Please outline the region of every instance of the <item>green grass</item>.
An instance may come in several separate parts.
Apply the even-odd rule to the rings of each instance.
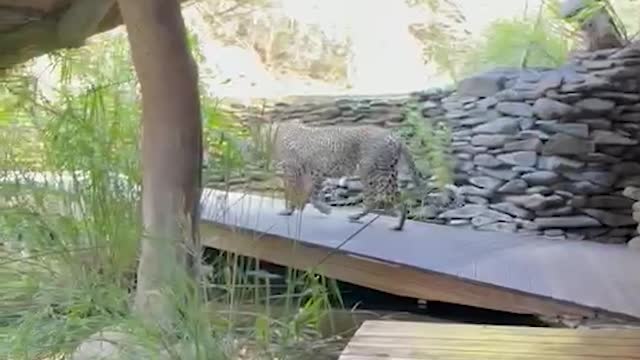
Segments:
[[[177,268],[173,280],[164,290],[172,301],[169,309],[175,322],[169,329],[143,322],[130,309],[142,229],[139,209],[141,177],[138,154],[138,97],[124,38],[111,38],[107,47],[99,41],[87,47],[57,53],[53,59],[61,79],[54,99],[44,97],[27,69],[16,69],[6,81],[20,79],[24,86],[0,89],[3,135],[0,177],[11,171],[19,173],[15,180],[0,182],[0,241],[6,244],[0,246],[0,359],[52,359],[67,356],[88,337],[102,329],[116,329],[126,335],[127,341],[149,351],[171,353],[175,359],[236,359],[243,353],[249,358],[282,359],[314,358],[325,346],[336,347],[319,332],[320,320],[339,300],[335,284],[309,271],[289,271],[286,278],[286,289],[273,295],[262,281],[248,276],[246,271],[260,269],[257,261],[223,253],[210,261],[207,279],[195,282]],[[250,136],[222,114],[214,100],[202,98],[206,145],[215,156],[211,166],[219,172],[231,174],[246,172],[247,165],[234,140]],[[82,175],[67,177],[64,190],[52,183],[42,184],[29,180],[29,173],[47,171],[59,179],[62,175],[78,172]]]

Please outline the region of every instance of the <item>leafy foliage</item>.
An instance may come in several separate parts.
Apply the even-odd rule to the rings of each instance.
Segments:
[[[214,38],[226,45],[233,45],[254,51],[259,57],[262,63],[273,73],[292,74],[307,76],[311,78],[343,84],[347,79],[348,57],[350,49],[349,39],[329,36],[317,24],[305,24],[287,16],[277,7],[275,1],[269,0],[211,0],[198,5],[208,25],[207,29]]]
[[[483,37],[483,41],[472,49],[464,65],[464,74],[469,74],[498,66],[519,67],[523,65],[537,67],[554,67],[562,65],[567,59],[570,44],[565,37],[553,32],[548,31],[547,20],[542,20],[537,25],[528,20],[512,19],[508,20],[498,20],[491,24]]]
[[[460,59],[465,57],[470,49],[470,45],[468,40],[470,32],[463,27],[466,20],[458,5],[453,0],[406,0],[410,6],[426,8],[432,15],[431,20],[423,24],[412,24],[408,30],[423,44],[423,55],[426,63],[433,63],[441,70],[449,74],[454,81],[460,79]]]
[[[422,174],[430,176],[434,181],[436,186],[442,189],[446,186],[453,183],[453,171],[451,157],[451,150],[452,133],[446,122],[424,117],[417,103],[411,103],[407,105],[406,115],[406,119],[402,127],[399,128],[399,134],[408,141],[409,148],[415,159],[416,165]]]
[[[247,272],[259,270],[258,264],[229,254],[220,254],[211,260],[211,272],[207,282],[197,283],[198,292],[191,288],[188,281],[179,281],[181,272],[176,271],[176,283],[167,289],[173,296],[176,310],[181,316],[174,329],[150,328],[130,313],[131,291],[135,285],[135,272],[139,240],[142,234],[140,211],[139,120],[138,89],[129,60],[128,44],[124,36],[107,34],[86,47],[59,52],[49,57],[60,80],[51,96],[44,93],[28,66],[14,71],[5,79],[18,86],[0,87],[1,120],[6,140],[19,139],[1,144],[0,181],[0,358],[27,359],[58,358],[69,353],[81,342],[99,330],[115,326],[146,353],[133,358],[157,358],[159,352],[170,353],[174,358],[191,359],[236,358],[248,348],[269,357],[282,357],[322,340],[318,328],[319,319],[326,313],[333,290],[330,283],[310,272],[289,272],[286,291],[275,295],[265,291]],[[245,130],[221,112],[216,100],[207,98],[203,105],[206,144],[212,153],[215,167],[242,167],[244,159],[240,158],[233,139],[245,137]],[[288,311],[272,316],[272,306],[288,305]],[[192,52],[198,54],[197,38],[191,37]],[[203,305],[200,296],[203,292],[209,302]],[[47,170],[46,178],[35,173]],[[239,313],[238,308],[243,306],[248,310]]]

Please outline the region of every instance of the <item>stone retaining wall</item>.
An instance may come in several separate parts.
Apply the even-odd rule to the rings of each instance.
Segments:
[[[573,238],[612,243],[624,243],[637,235],[637,224],[632,215],[633,200],[623,195],[623,190],[630,186],[640,186],[640,146],[637,139],[640,134],[640,49],[632,47],[617,51],[609,50],[577,54],[569,64],[558,69],[498,69],[463,80],[456,90],[433,90],[412,94],[404,98],[336,99],[331,101],[275,105],[268,116],[276,120],[300,118],[306,122],[321,125],[352,123],[396,127],[404,120],[405,106],[410,99],[418,101],[425,117],[446,119],[453,131],[453,151],[455,158],[455,184],[460,195],[464,196],[464,206],[435,213],[436,218],[453,225],[466,225],[483,230],[531,233],[559,239]]]

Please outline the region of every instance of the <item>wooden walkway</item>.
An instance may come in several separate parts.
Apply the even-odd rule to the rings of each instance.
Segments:
[[[456,324],[443,324],[399,321],[366,321],[355,334],[344,350],[339,360],[374,360],[378,359],[395,360],[486,360],[555,359],[559,360],[606,359],[640,359],[640,329],[566,329],[502,326],[491,326]]]
[[[527,314],[563,316],[640,319],[640,254],[619,246],[580,241],[553,241],[540,238],[524,237],[513,234],[467,230],[446,226],[408,221],[403,232],[395,232],[388,229],[396,220],[382,216],[369,225],[352,223],[346,219],[347,210],[337,208],[328,217],[309,207],[302,216],[283,217],[276,214],[283,206],[283,200],[253,195],[229,193],[224,200],[224,192],[207,189],[202,197],[203,243],[208,246],[300,269],[312,269],[326,276],[399,295]],[[363,219],[366,223],[374,214]]]

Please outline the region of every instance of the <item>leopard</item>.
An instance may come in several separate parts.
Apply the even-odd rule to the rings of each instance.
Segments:
[[[297,209],[301,214],[308,202],[320,212],[327,215],[331,213],[331,207],[322,198],[322,185],[327,178],[358,175],[363,186],[361,211],[348,215],[348,220],[352,222],[360,222],[363,217],[373,212],[380,212],[397,217],[399,221],[390,228],[397,231],[403,230],[407,218],[408,206],[401,199],[398,181],[399,166],[403,160],[407,166],[415,186],[419,187],[423,185],[422,177],[409,150],[400,138],[389,129],[374,125],[334,125],[318,126],[305,124],[299,118],[272,124],[271,137],[274,167],[279,174],[284,188],[285,209],[277,213],[283,216],[291,216]]]

